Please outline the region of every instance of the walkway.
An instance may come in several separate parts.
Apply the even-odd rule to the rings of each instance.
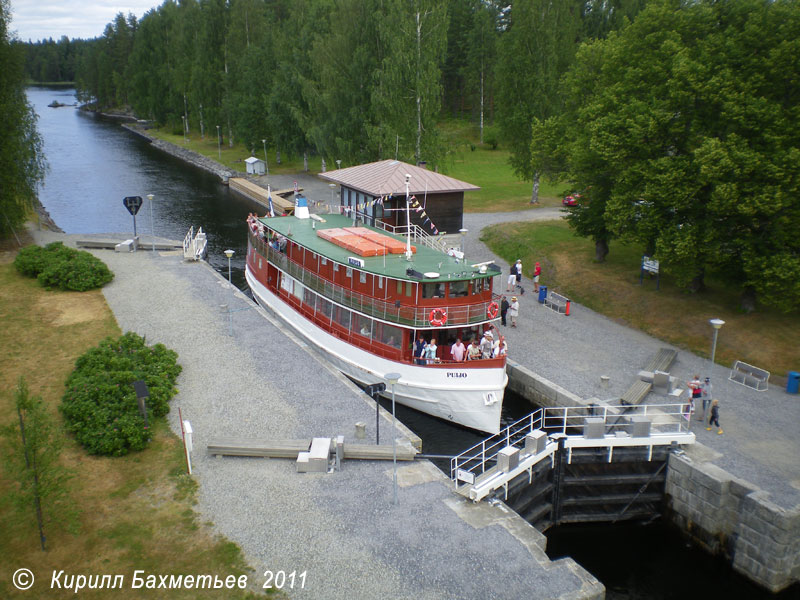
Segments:
[[[178,432],[178,406],[194,428],[194,472],[199,484],[198,509],[219,533],[240,544],[259,581],[264,570],[307,571],[305,590],[291,590],[290,597],[332,599],[373,598],[425,600],[487,598],[601,598],[604,587],[570,559],[551,562],[544,553],[546,539],[515,514],[502,507],[472,503],[454,494],[448,478],[426,460],[399,468],[399,505],[392,505],[392,467],[385,462],[348,461],[335,474],[297,474],[291,460],[234,457],[213,458],[204,451],[211,437],[295,438],[344,435],[347,443],[354,442],[354,423],[368,422],[368,437],[374,434],[375,404],[346,379],[322,365],[306,345],[295,340],[206,264],[185,262],[179,253],[97,251],[117,276],[103,291],[122,329],[135,331],[151,342],[161,342],[178,352],[183,369],[169,419],[174,431]],[[32,232],[40,243],[66,238],[68,243],[81,236]],[[381,443],[391,445],[388,419],[383,418]],[[231,312],[233,336],[229,335],[228,308]]]

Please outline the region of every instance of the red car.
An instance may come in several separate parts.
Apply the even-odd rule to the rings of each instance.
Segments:
[[[563,198],[562,203],[563,206],[576,206],[581,198],[581,194],[575,193],[567,196]]]

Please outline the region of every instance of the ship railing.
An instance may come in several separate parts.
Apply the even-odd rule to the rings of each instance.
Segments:
[[[332,301],[368,316],[404,326],[418,328],[430,327],[431,312],[435,307],[422,308],[396,304],[371,297],[335,284],[309,271],[292,260],[285,254],[268,245],[256,235],[250,234],[252,246],[272,264],[310,289]],[[473,325],[492,320],[487,313],[491,302],[499,303],[500,296],[493,293],[493,299],[472,304],[447,307],[447,326]]]
[[[464,482],[474,481],[495,465],[500,451],[507,447],[519,449],[521,454],[525,451],[527,435],[538,430],[550,435],[561,434],[569,438],[586,439],[587,425],[595,426],[601,418],[603,435],[595,442],[599,446],[629,437],[636,417],[646,417],[650,424],[649,445],[668,443],[678,437],[690,435],[690,420],[686,418],[686,403],[672,404],[656,404],[620,407],[611,405],[597,406],[551,407],[541,408],[511,424],[497,434],[491,436],[451,459],[450,475],[457,488]],[[587,424],[589,417],[595,420]]]
[[[404,237],[410,236],[412,243],[421,243],[435,250],[446,253],[446,243],[442,235],[436,236],[432,236],[416,224],[396,226],[391,225],[379,219],[375,219],[375,227],[383,229],[390,233]]]

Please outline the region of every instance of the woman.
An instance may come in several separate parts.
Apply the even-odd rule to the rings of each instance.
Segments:
[[[424,352],[425,364],[431,364],[437,361],[437,350],[436,339],[432,338],[430,342],[425,347]]]
[[[711,425],[715,425],[718,429],[717,434],[722,435],[723,431],[719,423],[719,403],[718,399],[713,399],[711,406],[711,414],[708,425],[705,430],[709,431],[712,429]]]

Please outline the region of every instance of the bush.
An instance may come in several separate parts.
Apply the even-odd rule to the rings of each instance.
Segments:
[[[65,418],[67,429],[75,434],[76,438],[90,454],[120,456],[145,447],[152,437],[152,430],[148,428],[139,412],[137,399],[133,386],[133,381],[142,380],[146,383],[150,395],[146,402],[148,419],[165,417],[169,411],[169,401],[176,392],[175,383],[181,368],[177,363],[177,354],[160,343],[148,348],[143,338],[131,331],[115,340],[108,338],[82,355],[76,362],[76,367],[66,382],[67,389],[62,399],[61,410]]]
[[[65,290],[84,291],[100,287],[111,281],[114,275],[103,262],[87,252],[73,249],[65,246],[60,242],[54,242],[44,247],[30,246],[20,250],[14,262],[15,266],[19,272],[27,276],[36,277],[43,286],[50,287],[56,287]]]

